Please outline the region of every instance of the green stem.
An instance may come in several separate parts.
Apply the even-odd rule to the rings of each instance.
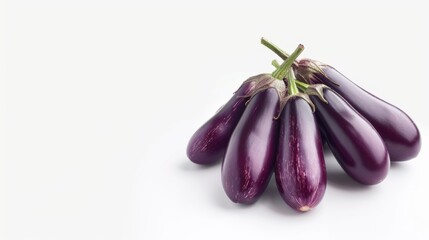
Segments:
[[[280,67],[275,70],[272,74],[273,77],[279,79],[279,80],[283,80],[287,74],[294,62],[297,58],[302,52],[304,50],[304,46],[301,44],[299,44],[297,48],[295,50],[280,66]]]
[[[289,95],[295,95],[299,93],[299,91],[297,87],[295,75],[293,69],[291,69],[288,73],[287,80],[288,78],[288,87]]]
[[[272,60],[272,67],[273,65],[276,69],[280,67],[280,64],[276,61],[278,60]]]
[[[288,81],[288,90],[290,95],[294,95],[298,93],[299,92],[298,88],[302,90],[303,91],[305,91],[310,85],[300,81],[296,79],[296,78],[293,71],[289,71],[289,73],[287,77]],[[275,68],[279,68],[280,64],[276,61],[278,60],[272,60],[272,64]]]
[[[284,60],[286,60],[289,56],[289,54],[288,54],[272,43],[270,42],[266,39],[262,37],[261,40],[261,44],[262,44],[270,49],[280,57]]]
[[[302,89],[301,90],[305,91],[310,85],[300,81],[296,80],[295,82],[298,88]]]

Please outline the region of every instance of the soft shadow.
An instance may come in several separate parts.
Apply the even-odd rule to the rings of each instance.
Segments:
[[[338,189],[345,190],[350,191],[348,190],[359,191],[365,191],[370,190],[371,186],[364,185],[356,182],[344,172],[335,171],[335,172],[331,171],[329,172],[328,173],[328,185],[334,187]]]
[[[261,203],[265,204],[272,210],[276,213],[285,216],[302,216],[306,213],[302,213],[295,210],[288,206],[281,197],[278,191],[275,180],[274,176],[273,176],[267,188],[259,200]]]
[[[393,170],[391,169],[396,170],[404,170],[408,168],[406,160],[405,162],[395,162],[391,161],[390,164],[390,169]]]
[[[251,208],[256,204],[245,204],[235,203],[230,200],[226,194],[222,191],[222,193],[218,192],[219,193],[216,193],[215,199],[217,206],[218,206],[229,211],[238,211]]]
[[[252,207],[252,205],[248,205],[233,203],[228,197],[224,191],[222,186],[221,175],[221,161],[208,165],[200,165],[192,162],[187,158],[185,157],[179,161],[178,166],[179,169],[187,173],[192,172],[195,178],[195,181],[198,181],[200,186],[204,186],[200,190],[202,194],[207,194],[209,199],[213,202],[213,204],[223,209],[227,209],[229,211],[245,209]]]
[[[181,170],[188,171],[200,171],[219,167],[221,166],[221,162],[220,160],[215,162],[215,163],[204,165],[194,163],[187,158],[185,156],[183,159],[179,161],[179,167]]]

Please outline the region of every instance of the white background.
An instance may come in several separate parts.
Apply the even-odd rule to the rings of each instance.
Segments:
[[[0,239],[178,239],[284,239],[345,239],[429,239],[428,208],[429,158],[425,141],[428,137],[428,97],[429,15],[423,1],[357,1],[350,3],[343,1],[265,1],[261,3],[218,1],[207,3],[200,1],[115,1],[111,0],[35,1],[14,0],[2,2],[0,16],[1,125],[0,134]],[[384,182],[374,187],[365,187],[355,184],[342,173],[332,156],[327,154],[329,176],[326,194],[321,204],[311,212],[304,214],[295,213],[284,204],[272,183],[257,204],[245,207],[231,203],[224,193],[220,180],[220,165],[202,167],[192,164],[185,155],[186,144],[193,132],[223,104],[247,77],[272,70],[270,63],[275,55],[258,43],[262,35],[290,52],[301,42],[307,48],[302,55],[331,64],[363,87],[403,109],[412,116],[422,132],[423,143],[420,155],[411,161],[392,165],[390,174]]]

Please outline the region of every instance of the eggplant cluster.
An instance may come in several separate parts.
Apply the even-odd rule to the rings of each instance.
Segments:
[[[252,204],[261,196],[274,172],[277,187],[281,196],[288,205],[298,211],[307,211],[315,207],[322,199],[326,189],[327,177],[322,144],[326,141],[336,159],[347,174],[356,181],[364,185],[374,185],[384,180],[388,173],[390,161],[404,161],[416,157],[420,150],[421,142],[418,128],[409,116],[398,108],[380,99],[358,86],[332,67],[314,60],[306,59],[296,60],[305,47],[300,44],[290,56],[273,44],[262,38],[261,43],[269,48],[285,61],[280,65],[273,61],[276,70],[271,74],[261,74],[245,80],[228,102],[210,119],[193,134],[187,146],[187,155],[192,162],[207,165],[222,160],[221,180],[226,194],[234,203]]]

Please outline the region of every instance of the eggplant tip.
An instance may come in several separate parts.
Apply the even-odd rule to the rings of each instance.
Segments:
[[[303,206],[299,208],[299,211],[304,212],[306,212],[312,209],[308,206]]]

